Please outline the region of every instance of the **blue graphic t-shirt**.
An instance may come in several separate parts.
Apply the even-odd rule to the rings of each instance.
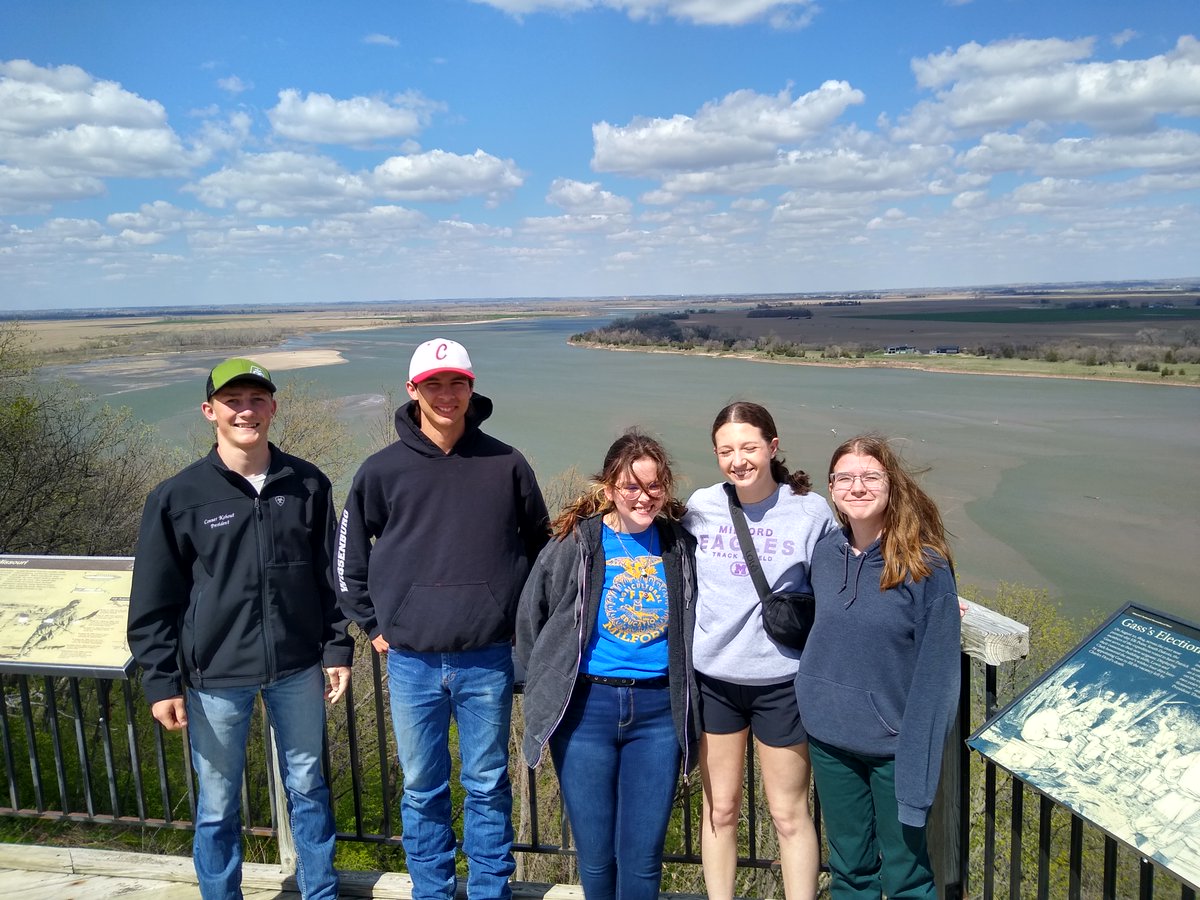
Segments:
[[[605,580],[597,622],[582,660],[581,672],[612,677],[651,678],[667,674],[668,658],[667,646],[668,602],[658,531],[655,525],[637,534],[617,533],[604,524],[602,531],[603,550],[606,562]]]

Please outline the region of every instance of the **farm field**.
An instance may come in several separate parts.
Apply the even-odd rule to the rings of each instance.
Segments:
[[[724,310],[692,316],[691,321],[737,332],[748,338],[773,334],[784,340],[816,345],[837,344],[860,344],[876,346],[911,344],[924,351],[940,345],[953,344],[967,349],[999,342],[1032,345],[1072,340],[1084,343],[1136,342],[1144,329],[1161,330],[1164,343],[1181,338],[1184,327],[1200,330],[1200,306],[1195,305],[1199,295],[1186,294],[1172,298],[1173,308],[1141,308],[1141,302],[1163,302],[1161,297],[1148,298],[1144,295],[1118,295],[1102,299],[1128,300],[1130,308],[1076,309],[1041,304],[1036,297],[995,297],[972,299],[866,301],[860,306],[827,306],[816,303],[804,304],[812,313],[812,318],[746,318],[746,309]],[[1101,298],[1081,294],[1069,300],[1087,301]]]

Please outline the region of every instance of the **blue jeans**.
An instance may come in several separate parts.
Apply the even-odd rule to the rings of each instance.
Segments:
[[[415,900],[452,900],[456,890],[455,847],[451,810],[449,730],[451,715],[457,723],[461,764],[460,780],[465,792],[462,848],[469,862],[467,888],[469,900],[510,900],[509,878],[514,874],[511,785],[508,772],[513,673],[511,646],[506,643],[464,652],[424,653],[388,649],[387,663],[390,703],[404,785],[401,805],[402,839]]]
[[[579,680],[564,717],[550,738],[550,747],[575,840],[581,884],[587,900],[657,900],[661,881],[663,848],[674,799],[681,751],[673,722],[669,688],[612,687]]]
[[[194,863],[203,900],[236,900],[241,897],[241,792],[247,740],[254,700],[261,690],[268,716],[274,728],[297,857],[297,880],[305,900],[332,900],[337,897],[338,879],[333,866],[335,835],[329,792],[322,770],[323,741],[325,733],[324,675],[318,665],[267,685],[198,690],[188,687],[185,698],[192,763],[199,781],[194,842]]]

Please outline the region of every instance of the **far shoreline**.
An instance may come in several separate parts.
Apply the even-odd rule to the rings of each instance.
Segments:
[[[101,369],[108,365],[122,365],[143,374],[161,370],[173,362],[192,357],[251,356],[271,370],[287,371],[346,362],[336,348],[285,350],[281,347],[297,337],[314,337],[337,331],[370,331],[393,327],[449,328],[467,325],[478,326],[542,318],[571,319],[593,314],[584,306],[551,310],[543,307],[495,309],[482,306],[456,313],[429,307],[383,313],[354,311],[232,312],[188,319],[164,314],[130,317],[21,320],[20,327],[28,339],[28,348],[45,370],[78,366]],[[1071,364],[1044,362],[1042,371],[1013,370],[1023,361],[973,356],[964,367],[935,364],[908,356],[869,359],[772,356],[760,351],[692,349],[650,345],[623,345],[568,339],[570,346],[592,349],[736,359],[751,362],[847,369],[900,369],[938,374],[1038,378],[1200,388],[1200,377],[1157,377],[1157,372],[1123,372],[1109,362],[1090,370],[1053,371],[1053,367]]]
[[[742,352],[717,352],[700,349],[689,350],[648,346],[621,346],[580,341],[568,341],[569,345],[581,348],[619,352],[636,352],[738,360],[755,363],[847,369],[896,369],[948,375],[967,375],[993,377],[1039,378],[1090,382],[1094,381],[1137,385],[1200,388],[1200,383],[1189,383],[1175,380],[1126,377],[1110,374],[1101,375],[1067,374],[1044,372],[1022,372],[981,369],[953,369],[898,360],[860,360],[830,361],[789,357],[781,358]]]

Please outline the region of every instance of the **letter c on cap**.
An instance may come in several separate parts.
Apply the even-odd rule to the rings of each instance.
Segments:
[[[439,360],[445,359],[448,348],[447,344],[443,343],[437,346],[435,353],[435,358]]]

